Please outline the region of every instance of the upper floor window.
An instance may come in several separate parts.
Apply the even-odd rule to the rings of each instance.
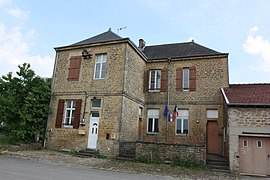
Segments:
[[[185,68],[177,68],[176,71],[176,90],[183,91],[195,91],[196,89],[196,68],[194,67],[187,67]]]
[[[176,117],[176,134],[188,134],[189,128],[188,129],[189,123],[189,110],[179,110],[178,115],[178,117]]]
[[[159,129],[159,110],[153,109],[149,109],[148,112],[148,122],[147,126],[148,124],[147,132],[150,133],[158,133]]]
[[[94,79],[104,79],[106,74],[106,68],[107,54],[98,54],[100,55],[96,55],[95,70],[94,75]]]
[[[161,70],[150,70],[149,79],[149,90],[151,91],[155,90],[153,91],[157,90],[159,91],[161,87]]]
[[[80,70],[81,62],[81,58],[83,57],[79,56],[74,56],[70,58],[70,61],[68,71],[69,69],[68,76],[68,80],[71,80],[76,81],[74,80],[79,80]]]
[[[185,90],[189,89],[189,68],[183,68],[183,89]]]

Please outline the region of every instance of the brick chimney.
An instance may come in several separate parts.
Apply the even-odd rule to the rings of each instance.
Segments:
[[[143,39],[139,39],[139,47],[137,47],[141,50],[143,50],[145,47],[146,43]]]

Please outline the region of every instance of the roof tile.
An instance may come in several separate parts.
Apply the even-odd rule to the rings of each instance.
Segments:
[[[231,85],[227,88],[224,88],[224,92],[229,102],[229,105],[234,105],[232,104],[239,105],[270,105],[270,83],[266,83],[264,84],[237,84]]]

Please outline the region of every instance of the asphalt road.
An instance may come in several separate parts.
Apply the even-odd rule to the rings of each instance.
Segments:
[[[40,162],[31,160],[27,160],[13,157],[0,157],[0,180],[138,180],[136,179],[144,180],[165,179],[172,180],[176,178],[169,177],[153,176],[132,174],[117,172],[105,171],[93,169],[87,167],[81,166],[78,167],[65,165],[66,166],[49,163]]]

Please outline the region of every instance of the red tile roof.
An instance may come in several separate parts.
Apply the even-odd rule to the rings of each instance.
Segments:
[[[265,83],[267,84],[233,84],[231,85],[227,88],[222,88],[222,92],[227,104],[230,105],[270,105],[270,83]]]

